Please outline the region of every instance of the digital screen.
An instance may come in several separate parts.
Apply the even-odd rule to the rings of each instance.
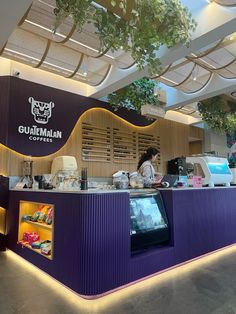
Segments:
[[[211,162],[213,163],[208,163],[208,167],[212,175],[213,174],[231,174],[231,172],[227,164],[225,163],[215,163]]]
[[[167,225],[160,211],[157,203],[154,197],[144,197],[142,198],[138,198],[130,199],[131,222],[131,234],[144,233],[158,229],[166,228],[168,226]]]

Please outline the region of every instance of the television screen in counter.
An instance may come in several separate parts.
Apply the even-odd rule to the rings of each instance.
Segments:
[[[157,229],[164,228],[168,227],[161,213],[157,203],[154,197],[147,197],[145,198],[131,199],[130,203],[131,211],[131,234],[142,233],[151,231]]]
[[[141,249],[147,248],[153,245],[159,244],[168,241],[169,235],[168,222],[161,196],[159,193],[152,195],[145,195],[134,196],[130,198],[130,210],[131,226],[130,230],[131,240],[131,251],[135,251]]]

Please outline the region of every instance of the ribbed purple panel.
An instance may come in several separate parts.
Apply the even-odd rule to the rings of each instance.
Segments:
[[[236,242],[236,189],[220,189],[198,190],[161,191],[165,203],[171,231],[170,243],[165,247],[157,247],[131,257],[130,246],[130,233],[129,193],[72,194],[60,193],[10,192],[10,200],[8,220],[8,247],[81,295],[93,296],[101,294],[190,259]],[[52,262],[28,249],[23,249],[17,244],[18,208],[20,199],[31,201],[55,204],[55,233],[54,258]]]
[[[173,192],[174,231],[175,252],[176,258],[176,263],[182,262],[231,244],[236,242],[236,188],[223,188],[198,190],[178,191]]]
[[[107,291],[124,283],[124,279],[121,273],[127,266],[129,259],[130,246],[129,235],[130,228],[129,215],[129,201],[128,194],[110,194],[104,195],[93,195],[83,198],[81,204],[83,208],[81,218],[81,234],[80,238],[81,242],[79,247],[80,283],[87,295],[92,294],[101,290],[101,281],[103,291]]]

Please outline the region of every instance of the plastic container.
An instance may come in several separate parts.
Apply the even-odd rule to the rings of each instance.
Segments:
[[[131,188],[143,188],[144,186],[143,177],[137,172],[132,172],[134,173],[130,174],[130,184]]]
[[[119,171],[113,175],[113,185],[114,185],[116,189],[128,189],[129,185],[129,180],[127,174],[123,171]]]

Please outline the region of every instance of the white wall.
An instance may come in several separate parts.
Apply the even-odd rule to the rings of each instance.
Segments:
[[[207,128],[205,128],[204,150],[205,152],[208,151],[214,151],[218,154],[227,157],[229,150],[227,147],[227,141],[226,134],[220,135],[222,134],[217,134],[211,130]]]
[[[75,80],[62,77],[62,76],[39,69],[37,69],[27,65],[1,57],[0,58],[0,76],[10,75],[14,75],[15,72],[20,72],[19,78],[37,83],[67,91],[73,93],[81,95],[86,97],[89,86],[81,82]]]

